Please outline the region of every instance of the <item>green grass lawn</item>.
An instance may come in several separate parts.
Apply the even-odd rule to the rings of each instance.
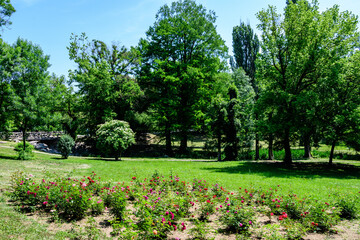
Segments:
[[[292,167],[286,167],[279,161],[268,162],[264,161],[218,162],[210,160],[200,160],[161,158],[123,158],[123,161],[114,161],[107,159],[84,157],[71,157],[65,160],[58,155],[52,155],[40,153],[35,153],[35,159],[30,161],[22,161],[16,160],[16,152],[9,148],[0,147],[0,156],[1,166],[0,185],[3,189],[9,182],[9,178],[13,172],[20,170],[40,177],[44,175],[46,171],[64,175],[84,176],[94,171],[105,181],[119,182],[128,181],[135,175],[141,178],[149,177],[156,171],[162,174],[175,174],[184,180],[189,181],[195,178],[204,179],[210,182],[219,184],[230,190],[236,190],[240,187],[268,188],[280,185],[284,191],[292,191],[302,195],[311,195],[317,198],[327,198],[329,192],[339,191],[344,192],[358,192],[360,188],[360,161],[351,161],[335,160],[335,165],[330,168],[327,164],[327,159],[296,161]]]
[[[164,175],[174,174],[179,176],[181,180],[189,181],[195,178],[204,179],[211,183],[217,183],[227,189],[233,191],[243,188],[261,188],[265,189],[279,185],[282,193],[286,194],[291,192],[300,196],[310,196],[322,201],[326,201],[332,198],[332,194],[337,192],[348,193],[355,193],[360,192],[360,161],[353,161],[335,160],[334,166],[327,166],[327,159],[323,159],[296,161],[291,167],[286,167],[279,161],[269,162],[265,161],[217,162],[213,160],[201,160],[161,158],[123,158],[123,161],[114,161],[110,159],[106,159],[87,157],[70,157],[66,160],[57,155],[53,155],[41,153],[35,153],[35,160],[23,161],[16,160],[16,152],[10,148],[12,144],[6,144],[0,144],[0,191],[0,206],[0,226],[9,226],[10,230],[5,227],[0,227],[0,239],[15,230],[11,227],[11,223],[23,217],[9,208],[4,201],[6,197],[2,192],[9,187],[11,175],[16,171],[21,171],[35,175],[36,179],[45,176],[47,172],[67,176],[80,177],[90,175],[93,170],[103,181],[120,182],[129,182],[133,176],[140,178],[148,178],[156,171]],[[38,234],[34,232],[29,235],[33,236]],[[3,219],[4,214],[10,217]],[[32,225],[36,223],[28,223]]]

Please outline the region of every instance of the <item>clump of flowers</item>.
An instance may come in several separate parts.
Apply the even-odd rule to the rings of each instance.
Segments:
[[[283,195],[279,193],[279,186],[265,190],[239,187],[239,192],[232,192],[217,184],[212,185],[202,179],[195,179],[191,182],[181,181],[179,177],[172,174],[168,177],[156,172],[149,178],[142,178],[138,176],[132,176],[129,183],[120,183],[114,184],[106,182],[101,182],[94,172],[88,176],[84,176],[80,179],[68,177],[55,177],[51,179],[39,178],[30,174],[18,172],[12,176],[12,190],[9,196],[26,210],[38,210],[45,211],[67,220],[77,220],[89,215],[100,215],[105,211],[111,213],[114,218],[111,222],[114,230],[112,234],[123,236],[132,239],[166,239],[171,234],[182,232],[199,236],[206,236],[206,232],[199,229],[205,227],[210,216],[215,216],[222,224],[224,232],[242,234],[248,236],[252,234],[258,215],[267,215],[271,223],[282,227],[285,231],[284,235],[290,239],[299,239],[307,231],[330,231],[343,215],[347,213],[353,215],[353,204],[346,200],[344,196],[337,198],[333,203],[321,202],[311,199],[300,199],[294,194]]]

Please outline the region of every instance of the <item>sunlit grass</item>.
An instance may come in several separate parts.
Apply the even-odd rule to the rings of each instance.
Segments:
[[[50,173],[65,176],[81,177],[91,175],[93,170],[103,181],[118,182],[129,182],[133,176],[140,178],[148,178],[156,171],[164,175],[174,174],[179,176],[181,180],[190,181],[195,178],[204,179],[211,183],[216,183],[231,191],[247,188],[266,189],[278,186],[282,194],[293,193],[300,197],[309,196],[322,201],[330,200],[335,192],[346,193],[356,193],[360,191],[360,162],[351,160],[335,160],[335,164],[332,168],[327,165],[327,159],[299,160],[291,167],[285,167],[281,161],[263,161],[217,162],[213,160],[202,160],[163,158],[123,158],[123,161],[113,161],[113,159],[107,159],[88,157],[75,157],[71,156],[66,160],[55,154],[35,153],[35,159],[27,161],[16,160],[16,153],[10,146],[14,146],[14,143],[7,143],[4,147],[0,147],[0,189],[8,189],[11,175],[16,171],[21,171],[35,175],[35,178],[41,178]],[[46,233],[46,226],[30,221],[25,221],[25,217],[6,204],[6,196],[0,192],[0,240],[11,236],[26,239],[59,239],[71,237],[68,232]],[[24,220],[28,226],[18,231],[18,223]]]

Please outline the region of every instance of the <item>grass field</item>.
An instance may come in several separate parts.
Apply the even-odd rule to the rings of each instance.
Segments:
[[[9,187],[11,175],[16,171],[22,171],[34,175],[39,179],[49,173],[55,173],[62,176],[82,177],[90,175],[93,170],[103,181],[118,182],[124,181],[129,182],[134,175],[140,178],[150,177],[156,171],[164,175],[177,174],[182,180],[189,181],[195,178],[204,179],[212,183],[217,183],[230,191],[236,191],[239,187],[246,188],[267,189],[279,185],[283,193],[294,193],[302,197],[311,197],[323,201],[330,201],[334,192],[347,193],[356,193],[360,191],[360,161],[336,160],[333,166],[327,166],[327,159],[306,160],[296,161],[291,167],[285,167],[280,161],[265,161],[217,162],[213,160],[201,160],[161,158],[125,158],[121,161],[113,161],[109,159],[105,159],[86,157],[70,157],[66,161],[58,155],[35,153],[35,160],[25,161],[16,160],[16,153],[12,148],[12,143],[2,143],[0,149],[0,239],[5,239],[10,237],[28,239],[71,238],[75,234],[65,231],[46,232],[46,223],[41,224],[32,220],[26,220],[26,228],[20,228],[16,223],[25,221],[26,217],[7,205],[7,198],[4,192]]]

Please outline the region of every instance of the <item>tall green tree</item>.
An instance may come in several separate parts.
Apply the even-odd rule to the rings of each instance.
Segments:
[[[139,59],[138,51],[135,48],[127,49],[114,44],[109,47],[103,42],[98,40],[88,41],[87,37],[84,33],[80,36],[72,35],[71,40],[70,47],[68,47],[70,59],[74,61],[79,67],[75,70],[70,72],[69,76],[71,83],[75,83],[81,97],[81,101],[82,108],[86,121],[85,125],[91,135],[95,135],[96,130],[98,125],[114,118],[124,120],[127,111],[130,111],[133,103],[141,93],[139,86],[133,77],[133,69]]]
[[[13,74],[11,84],[14,94],[13,103],[15,118],[15,123],[22,132],[23,136],[24,149],[25,149],[26,133],[29,130],[34,129],[44,123],[44,116],[48,115],[47,100],[49,97],[49,74],[47,70],[50,66],[49,61],[49,56],[44,54],[41,48],[29,41],[20,38],[19,37],[12,47],[17,51],[19,51],[19,59],[15,62],[17,69]]]
[[[49,93],[52,97],[48,101],[48,105],[50,113],[47,119],[47,130],[63,130],[75,140],[78,132],[79,132],[82,125],[81,124],[84,120],[81,114],[80,95],[74,92],[73,86],[70,85],[64,76],[57,76],[54,74],[52,74],[49,79]]]
[[[209,150],[216,149],[218,157],[218,161],[222,161],[222,149],[225,142],[225,131],[227,124],[226,120],[228,100],[228,91],[230,86],[234,84],[233,79],[230,73],[224,72],[220,72],[217,76],[214,84],[211,102],[208,106],[208,108],[206,111],[205,128],[204,132],[206,132],[208,140],[206,145]]]
[[[199,121],[204,115],[204,110],[211,97],[208,93],[214,81],[214,75],[224,68],[227,49],[215,26],[216,17],[214,12],[208,11],[201,5],[192,0],[181,0],[161,7],[156,16],[156,20],[146,33],[148,39],[141,39],[140,43],[143,59],[140,75],[141,84],[149,98],[152,107],[157,114],[160,125],[166,136],[167,150],[171,152],[171,131],[178,130],[180,138],[180,151],[186,153],[189,130],[197,128]]]
[[[284,162],[288,164],[292,163],[290,141],[297,130],[296,121],[298,113],[296,107],[296,101],[309,91],[311,91],[316,87],[319,80],[328,76],[328,72],[324,69],[332,69],[335,63],[344,58],[353,50],[357,43],[358,35],[356,31],[357,21],[357,17],[349,12],[340,12],[337,5],[321,13],[318,9],[318,2],[314,0],[310,5],[307,1],[300,0],[295,4],[289,4],[285,9],[284,15],[278,14],[275,7],[271,6],[268,9],[260,11],[257,16],[260,21],[258,27],[262,32],[262,62],[266,67],[262,68],[261,80],[266,82],[266,90],[262,97],[269,99],[270,94],[274,99],[270,102],[260,101],[269,106],[276,109],[272,124],[281,125],[276,130],[280,129],[280,134],[285,152],[285,157]]]
[[[12,5],[10,1],[11,0],[0,0],[0,29],[3,27],[5,27],[11,24],[10,18],[13,13],[15,12],[15,8]],[[0,36],[1,38],[1,34],[0,32]]]
[[[256,66],[255,62],[259,51],[260,46],[260,42],[257,35],[254,32],[250,25],[240,21],[240,25],[234,27],[232,35],[233,39],[233,46],[234,58],[235,59],[231,58],[231,65],[233,69],[242,68],[249,77],[251,81],[251,85],[255,92],[255,102],[257,99],[259,90],[258,85],[255,79],[256,73]],[[255,159],[258,160],[259,158],[259,135],[256,131],[255,144]],[[259,117],[255,116],[255,120]]]
[[[331,144],[331,149],[329,159],[329,164],[333,164],[334,151],[337,143],[341,141],[349,141],[350,145],[355,139],[359,139],[360,133],[359,125],[360,121],[360,117],[359,113],[360,107],[360,54],[357,50],[353,55],[345,59],[338,63],[336,71],[333,71],[332,76],[319,86],[319,94],[323,100],[322,105],[321,117],[324,134],[326,141]]]
[[[8,132],[12,130],[13,124],[13,117],[12,113],[14,109],[13,108],[12,99],[13,101],[13,90],[11,84],[12,77],[17,68],[16,67],[16,63],[19,59],[19,51],[15,51],[13,47],[6,43],[0,38],[0,132]]]

